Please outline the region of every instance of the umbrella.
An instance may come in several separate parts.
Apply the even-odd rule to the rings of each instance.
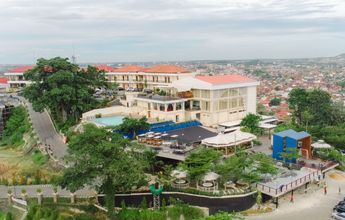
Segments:
[[[172,176],[178,179],[186,178],[187,177],[187,173],[186,171],[178,170],[173,170],[171,174],[171,176]]]
[[[207,172],[203,178],[203,180],[204,182],[209,181],[213,181],[218,179],[219,177],[219,175],[217,173],[213,172],[208,172],[208,174]]]

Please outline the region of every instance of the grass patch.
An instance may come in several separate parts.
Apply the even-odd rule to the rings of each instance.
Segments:
[[[39,150],[35,150],[32,154],[31,157],[34,164],[38,166],[43,166],[49,159],[48,155],[46,155],[42,154]]]
[[[274,210],[270,207],[263,207],[260,209],[249,209],[242,212],[240,213],[246,216],[261,214],[268,213],[272,212]]]

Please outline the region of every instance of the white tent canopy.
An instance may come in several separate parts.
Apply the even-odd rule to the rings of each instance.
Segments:
[[[317,149],[322,149],[331,148],[331,145],[327,144],[324,140],[318,140],[318,141],[310,145],[314,148]]]
[[[217,173],[213,172],[208,172],[208,174],[207,172],[203,178],[204,183],[205,182],[210,181],[214,181],[218,179],[219,177],[219,175]]]
[[[171,176],[172,176],[178,179],[182,179],[187,177],[187,172],[182,170],[173,170],[171,174]]]
[[[208,138],[202,140],[202,144],[212,147],[218,148],[234,146],[243,143],[249,142],[257,138],[256,136],[250,133],[239,131],[241,130],[237,130],[235,131],[230,133],[226,133],[226,134],[221,133],[216,136]]]

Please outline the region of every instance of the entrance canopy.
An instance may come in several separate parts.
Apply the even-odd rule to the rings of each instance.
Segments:
[[[202,144],[212,147],[219,148],[232,146],[239,145],[239,144],[249,142],[257,138],[256,136],[250,133],[239,131],[241,130],[236,130],[236,131],[229,133],[223,134],[225,133],[221,133],[216,136],[208,138],[202,140]]]

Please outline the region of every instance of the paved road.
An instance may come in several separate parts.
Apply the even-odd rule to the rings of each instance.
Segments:
[[[335,180],[328,177],[326,180],[328,192],[325,196],[322,188],[314,192],[307,193],[306,195],[302,193],[302,194],[295,195],[295,203],[290,203],[288,197],[284,201],[280,201],[280,207],[272,213],[256,216],[246,217],[246,219],[251,220],[310,220],[326,220],[331,219],[331,215],[333,207],[341,200],[343,200],[345,193],[345,174],[341,173],[344,175],[344,179],[340,180]],[[341,189],[342,194],[339,194],[339,186]],[[331,171],[332,173],[337,171]]]
[[[44,145],[49,146],[54,156],[55,156],[59,159],[66,155],[67,151],[67,146],[63,142],[62,137],[57,133],[51,120],[48,113],[45,111],[41,113],[37,112],[35,112],[32,108],[32,107],[31,103],[28,103],[28,108],[31,120],[34,128],[40,139]]]

